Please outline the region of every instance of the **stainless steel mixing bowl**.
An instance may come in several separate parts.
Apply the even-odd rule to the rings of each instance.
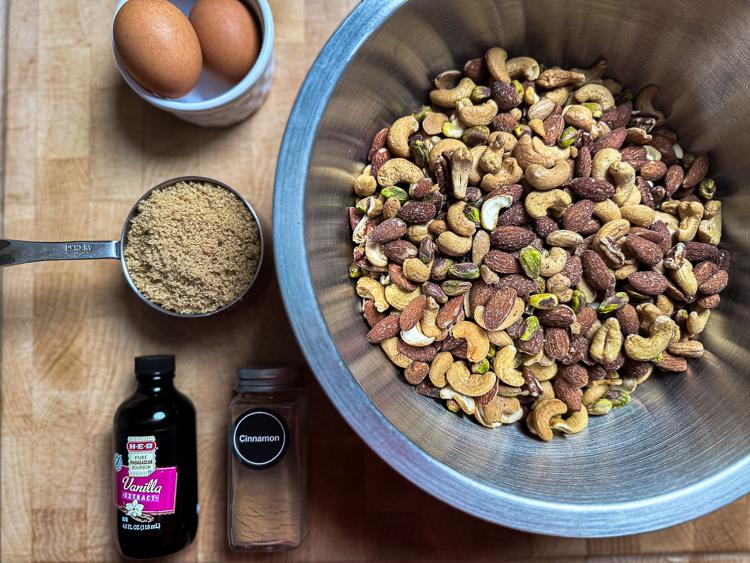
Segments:
[[[750,403],[747,250],[750,239],[750,160],[750,101],[746,87],[750,74],[750,3],[738,0],[722,0],[708,4],[691,0],[650,1],[536,0],[365,0],[340,27],[319,57],[302,88],[290,118],[278,165],[275,198],[275,250],[284,299],[299,341],[322,386],[349,423],[382,458],[421,488],[469,513],[506,526],[534,532],[568,536],[616,536],[654,530],[695,518],[733,501],[750,490]],[[662,85],[656,105],[666,111],[686,150],[711,153],[713,171],[724,205],[724,247],[733,253],[730,282],[701,339],[708,351],[682,375],[656,374],[636,391],[629,406],[592,421],[584,432],[543,444],[516,425],[491,431],[454,415],[439,404],[416,394],[378,347],[367,344],[354,283],[346,276],[352,248],[345,207],[352,203],[354,179],[363,168],[374,133],[424,103],[436,73],[461,66],[497,44],[513,55],[529,55],[548,65],[587,67],[603,55],[609,62],[609,75],[636,89],[653,82]]]

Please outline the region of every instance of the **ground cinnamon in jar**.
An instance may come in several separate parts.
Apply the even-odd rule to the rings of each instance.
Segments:
[[[258,268],[261,255],[261,238],[259,228],[251,212],[240,198],[225,188],[209,182],[180,181],[155,191],[139,204],[137,212],[132,219],[124,253],[127,272],[139,292],[151,302],[179,314],[202,314],[214,311],[230,303],[240,296],[252,281]]]

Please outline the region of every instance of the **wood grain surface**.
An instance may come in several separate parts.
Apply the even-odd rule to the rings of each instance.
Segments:
[[[276,360],[303,362],[281,302],[270,252],[250,296],[227,312],[205,320],[172,319],[151,309],[130,292],[117,261],[84,261],[30,264],[2,270],[1,560],[10,563],[119,561],[114,532],[111,449],[113,414],[118,404],[134,390],[133,357],[161,352],[178,355],[177,387],[192,398],[198,411],[200,500],[202,508],[197,541],[169,561],[446,561],[677,562],[750,561],[742,552],[750,549],[750,496],[701,519],[662,531],[636,536],[596,540],[542,537],[495,526],[462,513],[427,495],[395,473],[351,431],[310,376],[309,381],[310,449],[309,534],[301,549],[273,556],[229,553],[226,530],[226,416],[237,366]],[[132,205],[149,188],[174,176],[201,175],[216,178],[238,189],[256,208],[269,244],[275,167],[285,124],[302,80],[324,43],[357,2],[353,0],[270,0],[276,26],[276,73],[268,101],[251,120],[227,129],[202,129],[187,124],[140,101],[120,77],[109,44],[115,0],[0,0],[0,33],[5,33],[0,65],[6,64],[2,126],[4,142],[2,224],[6,238],[37,240],[114,240]]]

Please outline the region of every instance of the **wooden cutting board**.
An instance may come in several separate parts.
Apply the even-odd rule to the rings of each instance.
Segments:
[[[467,561],[528,560],[583,561],[750,561],[737,552],[750,549],[750,496],[696,521],[655,533],[601,540],[549,538],[495,526],[463,514],[427,495],[395,473],[354,434],[331,405],[313,378],[309,377],[310,453],[309,534],[299,551],[271,556],[238,555],[228,551],[226,529],[226,456],[227,411],[237,366],[282,359],[303,362],[280,299],[272,258],[269,254],[250,296],[224,314],[204,320],[175,320],[150,309],[129,290],[117,261],[39,263],[2,270],[1,560],[10,563],[119,561],[114,535],[110,449],[113,414],[118,404],[134,390],[133,357],[164,352],[178,355],[178,387],[192,398],[198,411],[201,515],[197,541],[170,561]],[[115,0],[11,0],[0,3],[0,32],[4,33],[0,63],[8,65],[4,87],[2,196],[4,237],[34,240],[111,240],[117,237],[130,208],[144,191],[169,178],[185,175],[213,176],[240,191],[255,208],[270,243],[275,168],[285,124],[302,81],[321,47],[357,2],[353,0],[270,0],[276,26],[276,73],[268,101],[252,119],[229,129],[202,129],[182,122],[140,100],[120,78],[109,44]]]

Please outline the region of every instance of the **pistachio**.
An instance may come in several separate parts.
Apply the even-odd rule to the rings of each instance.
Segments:
[[[471,289],[472,285],[471,283],[466,281],[452,280],[444,281],[441,287],[445,294],[450,297],[454,297],[459,295],[463,295]],[[477,267],[473,265],[473,263],[472,266]]]
[[[490,363],[486,357],[478,363],[472,365],[472,372],[479,374],[484,374],[488,372],[490,368]],[[494,357],[494,352],[493,355]]]
[[[563,148],[570,146],[577,140],[579,132],[575,127],[569,126],[562,133],[557,143]]]
[[[599,313],[606,314],[613,312],[627,305],[629,301],[629,296],[623,292],[620,292],[608,297],[601,303],[598,309]]]
[[[532,315],[527,318],[524,322],[523,327],[523,332],[519,338],[523,341],[527,341],[535,334],[538,329],[540,324],[538,318]]]
[[[585,293],[579,290],[575,290],[572,295],[570,305],[574,312],[578,313],[584,309],[588,305]]]
[[[716,190],[716,186],[714,180],[707,178],[703,178],[698,185],[698,192],[700,196],[705,199],[710,200],[714,197]]]
[[[351,279],[355,279],[359,278],[362,274],[362,270],[360,266],[355,262],[354,262],[350,265],[349,270],[349,276]]]
[[[528,304],[532,307],[539,309],[546,310],[550,310],[558,305],[558,298],[556,295],[548,293],[539,293],[535,294],[532,294],[529,298]]]
[[[611,401],[603,398],[598,400],[588,407],[587,408],[589,414],[594,415],[604,415],[608,413],[611,409],[613,405]]]
[[[536,279],[540,276],[541,264],[541,253],[533,247],[525,247],[520,251],[519,260],[524,271],[527,276],[532,279]]]
[[[429,158],[429,149],[426,143],[420,140],[414,140],[409,145],[410,151],[416,165],[421,168],[424,168],[428,166]]]
[[[614,395],[611,397],[605,395],[606,399],[610,400],[612,408],[616,408],[624,406],[628,404],[630,400],[630,394],[625,391],[617,390],[617,391],[610,392]],[[606,394],[609,395],[609,393]]]
[[[455,264],[451,266],[448,272],[450,276],[460,280],[468,280],[477,279],[480,275],[479,267],[472,263],[461,263],[459,264]]]
[[[426,115],[431,112],[432,112],[432,110],[430,106],[422,106],[421,108],[412,114],[412,115],[417,121],[417,122],[421,123]]]
[[[397,186],[388,186],[381,191],[381,195],[386,199],[393,198],[397,199],[402,205],[409,200],[409,196],[407,192],[401,188]]]

